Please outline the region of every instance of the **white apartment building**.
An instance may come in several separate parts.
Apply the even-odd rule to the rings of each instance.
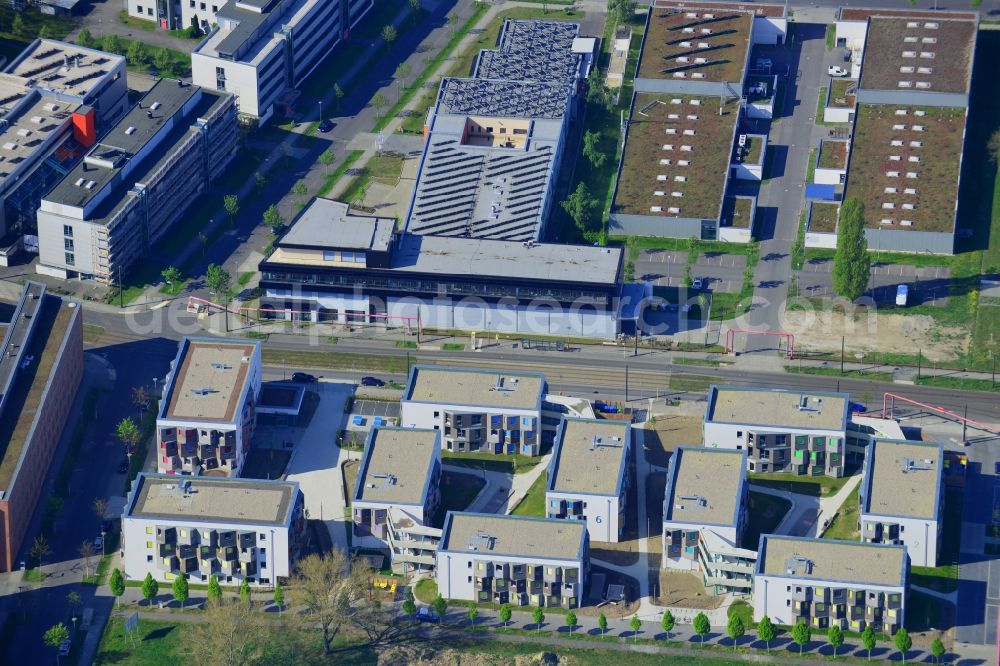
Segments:
[[[912,566],[936,567],[940,549],[943,520],[944,485],[942,481],[943,459],[943,446],[939,443],[908,441],[877,440],[868,445],[860,491],[860,506],[859,517],[861,540],[867,543],[886,543],[906,546]]]
[[[766,615],[776,624],[793,625],[803,621],[815,630],[824,630],[833,624],[858,633],[870,624],[875,631],[891,635],[904,625],[906,593],[910,566],[904,546],[873,544],[836,540],[762,535],[753,585],[754,622]]]
[[[530,606],[575,608],[579,606],[586,589],[589,567],[589,539],[584,524],[579,521],[457,512],[449,512],[445,521],[442,539],[438,550],[435,574],[440,594],[447,599]]]
[[[441,450],[440,431],[412,428],[376,427],[369,431],[354,490],[351,505],[353,517],[353,546],[389,550],[393,568],[402,573],[433,568],[441,530],[434,528],[440,498]]]
[[[547,483],[545,499],[547,517],[584,521],[591,541],[618,542],[624,535],[626,523],[627,499],[633,480],[632,469],[633,449],[631,424],[624,421],[570,418],[564,418],[560,423],[547,473]]]
[[[177,355],[166,378],[156,422],[157,468],[160,473],[220,476],[238,476],[251,443],[256,417],[255,409],[261,390],[261,350],[259,342],[213,338],[186,337],[181,341]]]
[[[668,467],[663,512],[663,567],[671,569],[699,572],[705,585],[716,593],[750,594],[756,552],[740,547],[747,521],[746,451],[681,446],[674,451]]]
[[[213,574],[222,585],[240,585],[245,579],[252,585],[268,586],[291,575],[294,563],[305,543],[305,522],[302,493],[295,482],[213,478],[196,478],[140,473],[134,482],[121,517],[122,559],[125,576],[131,580],[142,580],[149,572],[156,580],[167,583],[183,573],[191,582],[206,583]]]
[[[91,279],[106,283],[118,283],[155,243],[167,235],[203,191],[220,177],[239,149],[234,97],[173,80],[160,79],[135,106],[89,150],[80,163],[71,170],[42,198],[37,212],[40,256],[36,272],[54,277]]]
[[[240,113],[265,121],[274,112],[276,105],[292,103],[292,93],[338,44],[373,5],[373,0],[347,0],[335,2],[327,0],[230,0],[215,12],[216,29],[192,52],[192,75],[194,83],[215,90],[232,92],[236,97]]]
[[[401,402],[400,426],[437,430],[441,432],[441,445],[446,452],[488,451],[494,453],[517,453],[534,456],[540,453],[543,401],[547,388],[545,377],[539,373],[507,373],[502,371],[417,365],[412,368]]]

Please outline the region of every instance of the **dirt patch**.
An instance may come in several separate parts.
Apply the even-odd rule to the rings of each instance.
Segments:
[[[661,416],[655,417],[642,428],[644,452],[649,463],[661,467],[666,466],[673,451],[680,445],[701,445],[703,435],[701,418],[696,416],[676,415]]]
[[[578,611],[577,615],[595,617],[603,613],[609,618],[615,616],[626,617],[639,610],[639,584],[636,579],[621,573],[598,566],[592,565],[590,575],[592,579],[595,574],[601,574],[605,575],[604,589],[600,590],[601,598],[587,598],[584,605]],[[602,599],[608,585],[624,585],[624,591],[625,603],[602,603]]]
[[[690,608],[707,610],[717,608],[725,601],[723,596],[711,594],[704,586],[699,576],[693,573],[661,569],[659,576],[659,595],[654,598],[654,603],[661,606]]]
[[[377,665],[408,664],[415,666],[529,666],[545,663],[566,663],[564,659],[557,658],[558,662],[550,662],[545,655],[551,653],[540,653],[536,655],[517,655],[512,658],[505,655],[492,655],[485,651],[480,653],[460,652],[448,649],[442,650],[429,646],[412,643],[392,646],[378,655]]]
[[[847,316],[841,311],[822,310],[805,311],[801,310],[786,311],[783,330],[795,334],[796,349],[839,352],[843,335],[849,355],[876,351],[884,353],[912,353],[919,348],[925,357],[931,360],[947,360],[961,355],[968,346],[969,331],[954,327],[947,327],[937,324],[932,317],[925,315],[910,315],[880,314],[859,309],[856,315]]]

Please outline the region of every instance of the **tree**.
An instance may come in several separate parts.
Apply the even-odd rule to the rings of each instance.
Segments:
[[[136,65],[141,65],[147,61],[148,57],[148,53],[145,44],[141,41],[135,40],[129,43],[126,53],[126,59],[129,64]]]
[[[587,231],[592,227],[595,220],[595,211],[597,203],[589,191],[585,183],[581,181],[574,192],[569,195],[561,204],[566,213],[571,217],[580,231]]]
[[[871,261],[868,253],[868,247],[864,232],[865,223],[863,206],[856,197],[851,197],[844,201],[841,208],[838,226],[837,243],[832,277],[834,292],[851,302],[866,292],[870,274]]]
[[[509,604],[501,604],[499,611],[499,619],[503,622],[505,630],[512,616],[512,611]]]
[[[838,651],[844,642],[844,633],[838,625],[833,625],[828,629],[827,636],[827,641],[833,649],[834,658],[838,657]]]
[[[120,421],[116,427],[116,435],[120,442],[130,451],[137,445],[141,437],[141,433],[139,428],[135,421],[130,417],[126,417]]]
[[[670,610],[669,609],[664,612],[664,614],[661,620],[661,627],[666,634],[666,635],[669,640],[671,633],[675,626],[675,619]]]
[[[331,149],[328,149],[319,155],[319,161],[324,168],[325,175],[329,175],[329,167],[335,160],[335,155]]]
[[[729,617],[726,629],[728,637],[733,641],[733,650],[735,651],[737,646],[738,640],[745,635],[746,629],[742,619],[736,614],[734,614]]]
[[[370,105],[376,109],[377,116],[381,116],[381,110],[389,103],[385,96],[381,93],[377,93],[370,99]]]
[[[417,610],[413,594],[410,588],[407,588],[402,605],[402,609],[405,614],[411,617],[415,614]]]
[[[875,647],[877,643],[877,637],[871,625],[869,623],[861,633],[861,639],[863,647],[867,650],[868,656],[869,662],[871,658],[871,652]]]
[[[252,600],[252,594],[248,579],[244,578],[240,586],[239,590],[239,594],[241,601],[245,604],[249,605]]]
[[[540,606],[536,606],[532,611],[532,616],[533,622],[536,627],[536,631],[540,632],[541,626],[545,619],[545,615],[543,610]]]
[[[234,220],[240,209],[239,201],[237,195],[233,194],[224,195],[223,201],[224,209],[229,217],[230,225],[234,224]]]
[[[131,395],[131,400],[134,406],[141,412],[148,407],[149,399],[149,395],[148,391],[144,385],[140,385],[132,388]]]
[[[407,63],[403,61],[397,68],[395,72],[395,77],[400,80],[400,88],[405,88],[406,84],[405,82],[410,76],[412,72],[411,66]]]
[[[219,603],[222,599],[222,590],[216,575],[212,574],[209,579],[207,587],[207,596],[208,602]]]
[[[699,636],[702,643],[704,642],[704,639],[711,630],[710,622],[708,618],[703,612],[699,612],[694,618],[692,623],[694,632]]]
[[[276,581],[273,592],[273,599],[274,603],[277,607],[280,614],[284,606],[285,601],[283,589],[280,582]]]
[[[167,48],[163,47],[155,51],[153,60],[156,68],[161,71],[165,71],[170,69],[172,64],[171,54]]]
[[[939,664],[941,659],[944,655],[946,651],[943,643],[939,637],[935,637],[931,645],[931,652],[935,659],[935,663]]]
[[[409,0],[408,4],[411,11],[411,16],[414,22],[415,23],[418,16],[421,10],[421,0]]]
[[[272,234],[276,235],[280,227],[283,225],[284,221],[276,205],[272,204],[265,210],[263,217],[263,223],[271,230]]]
[[[102,50],[120,55],[125,52],[125,48],[121,40],[117,35],[110,34],[105,36],[101,40],[101,46]]]
[[[339,83],[335,83],[333,89],[335,100],[336,107],[339,109],[340,100],[345,96],[345,92],[339,85]]]
[[[23,19],[19,12],[14,17],[11,29],[14,34],[20,35],[24,33],[25,29],[25,25]]]
[[[93,44],[93,38],[91,32],[86,28],[82,28],[79,32],[77,36],[77,44],[82,46],[89,47]]]
[[[605,162],[607,158],[606,154],[600,150],[600,143],[601,137],[599,132],[589,130],[585,132],[583,139],[583,154],[591,163],[595,169],[600,169]]]
[[[89,571],[91,558],[95,556],[97,551],[92,541],[88,539],[82,542],[78,549],[80,556],[84,559],[86,576],[90,575]]]
[[[622,24],[629,23],[634,16],[637,4],[634,0],[609,0],[608,6],[609,12],[614,18],[617,24]]]
[[[608,627],[608,623],[607,618],[603,612],[599,614],[597,624],[598,622],[598,628],[600,629],[602,637],[604,636],[606,632]]]
[[[640,630],[642,625],[641,621],[637,615],[633,615],[630,621],[629,625],[632,630],[633,634],[633,638],[636,639]]]
[[[293,627],[280,627],[282,641],[278,641],[271,628],[260,613],[249,605],[231,601],[211,601],[207,603],[203,615],[204,620],[191,625],[193,644],[198,645],[198,663],[225,666],[247,666],[264,663],[264,653],[269,643],[285,642]]]
[[[28,554],[36,561],[36,566],[40,569],[42,565],[44,558],[51,552],[45,536],[43,535],[38,535],[33,541]]]
[[[804,646],[807,645],[811,640],[811,629],[804,621],[800,620],[797,624],[794,625],[792,632],[792,639],[799,647],[801,656]]]
[[[470,601],[468,607],[467,613],[470,623],[474,626],[476,622],[479,612],[478,608],[475,602]]]
[[[112,570],[109,580],[109,587],[116,601],[116,608],[119,604],[120,598],[124,593],[125,589],[125,584],[124,577],[121,570],[117,568]]]
[[[220,294],[227,294],[231,283],[231,276],[225,269],[218,265],[213,263],[208,266],[206,272],[206,284],[213,293]]]
[[[331,654],[333,644],[349,615],[351,598],[354,594],[354,583],[349,572],[347,559],[343,551],[335,547],[324,556],[310,555],[299,562],[296,588],[310,622],[320,626],[325,656]]]
[[[267,177],[259,171],[254,173],[255,184],[259,191],[263,189],[267,183]]]
[[[990,136],[987,143],[987,149],[989,157],[991,163],[995,164],[1000,162],[1000,129],[993,132]]]
[[[298,180],[293,187],[293,194],[300,200],[308,195],[308,189],[306,184],[302,180]]]
[[[67,601],[70,607],[71,614],[75,614],[79,607],[82,601],[81,597],[79,593],[75,591],[70,591],[66,596]]]
[[[981,7],[982,3],[982,0],[970,0],[970,7],[973,9],[977,10]]]
[[[574,611],[569,611],[565,617],[565,624],[569,629],[571,634],[577,625],[577,617]]]
[[[396,30],[394,26],[390,24],[386,24],[383,28],[381,32],[381,36],[388,46],[392,47],[391,46],[396,39],[398,35]]]
[[[150,605],[152,601],[158,594],[159,590],[159,584],[152,576],[150,572],[147,572],[146,576],[142,583],[141,590],[143,596]]]
[[[757,626],[757,634],[759,639],[765,642],[767,652],[769,653],[769,645],[775,636],[775,628],[769,616],[765,615],[761,619]]]
[[[69,640],[69,629],[61,622],[47,629],[43,635],[43,640],[46,646],[58,649],[65,641]],[[16,14],[15,19],[21,18],[19,14]],[[57,654],[57,661],[60,659]]]
[[[439,593],[431,604],[434,611],[437,615],[439,620],[439,624],[442,623],[447,610],[447,602]]]
[[[898,651],[900,652],[903,663],[906,663],[906,655],[912,646],[912,640],[905,628],[900,627],[897,631],[893,638],[894,644]]]
[[[161,274],[166,284],[171,285],[178,283],[182,280],[182,275],[179,269],[171,265],[164,269]]]

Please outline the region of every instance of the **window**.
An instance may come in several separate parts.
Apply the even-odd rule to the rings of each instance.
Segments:
[[[266,535],[263,533],[259,533],[259,540],[264,541],[262,540],[266,540]]]
[[[70,252],[65,252],[65,263],[70,266],[75,265],[75,258],[74,254]]]
[[[323,253],[323,261],[336,261],[338,258],[338,253],[335,251],[328,251],[324,250]]]
[[[212,7],[212,11],[213,13],[218,12],[218,6],[214,5]]]
[[[201,10],[206,10],[206,3],[202,2],[198,4]]]
[[[151,555],[147,555],[146,561],[149,563],[152,563],[153,561],[153,556]]]
[[[181,529],[179,532],[180,537],[184,538],[188,537],[188,531],[185,529]]]
[[[531,426],[532,422],[531,418],[529,417],[523,417],[522,420],[522,425],[527,427]]]
[[[195,4],[195,0],[190,0],[189,3],[189,7],[191,8],[195,8],[196,2]]]
[[[141,15],[144,11],[143,7],[137,5],[137,12]]]
[[[152,16],[153,14],[153,9],[151,8],[147,8],[147,15]]]
[[[354,263],[354,252],[342,251],[341,254],[341,261],[350,263]]]
[[[738,439],[743,437],[743,431],[737,431],[736,435]]]
[[[152,549],[154,545],[153,542],[154,541],[147,541],[146,544],[146,548],[148,549]]]
[[[147,526],[145,529],[145,533],[148,534],[153,534],[153,527],[151,526]]]
[[[467,576],[467,582],[471,583],[472,581],[472,576]]]
[[[467,563],[467,568],[472,568],[472,562],[470,561],[468,562]]]
[[[440,413],[439,411],[435,411],[433,414],[434,419],[435,418],[439,418],[440,417]]]
[[[64,225],[64,236],[71,237],[73,236],[73,227],[70,225]]]

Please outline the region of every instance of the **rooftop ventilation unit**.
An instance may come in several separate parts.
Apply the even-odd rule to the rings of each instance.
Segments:
[[[469,537],[468,546],[469,550],[476,551],[491,551],[495,546],[496,538],[488,533],[482,531],[478,531]]]
[[[512,378],[509,384],[502,375],[497,378],[495,385],[489,390],[499,392],[512,392],[517,388],[518,380],[517,378]]]
[[[904,474],[915,471],[931,471],[933,468],[933,461],[929,459],[916,460],[906,457],[904,461],[902,470]]]
[[[137,129],[133,126],[129,126],[125,131],[126,136],[127,135],[132,135],[136,130]]]
[[[805,556],[796,555],[789,558],[785,561],[785,568],[787,573],[791,575],[808,575],[812,573],[814,565],[813,561]]]
[[[213,393],[218,393],[218,390],[211,387],[201,387],[197,388],[193,388],[192,391],[193,394],[199,396],[206,396]]]
[[[600,448],[622,448],[621,438],[613,436],[612,441],[607,441],[602,437],[598,435],[592,436],[590,451],[594,451]]]
[[[708,502],[705,497],[698,495],[683,495],[679,497],[679,502],[675,504],[675,508],[682,510],[687,509],[703,509],[708,507]]]
[[[377,481],[375,482],[371,482],[366,486],[371,489],[382,488],[397,485],[397,478],[395,475],[387,473],[374,473],[371,477]]]
[[[816,406],[810,404],[810,398],[806,395],[800,395],[798,402],[796,406],[799,411],[808,412],[813,412],[818,411],[818,405],[822,401],[816,397],[812,400],[818,404]]]
[[[161,107],[161,103],[157,101],[158,102],[153,102],[150,107],[151,110],[156,110]]]
[[[215,362],[211,364],[212,369],[223,371],[232,369],[232,366],[230,364],[218,362]]]

